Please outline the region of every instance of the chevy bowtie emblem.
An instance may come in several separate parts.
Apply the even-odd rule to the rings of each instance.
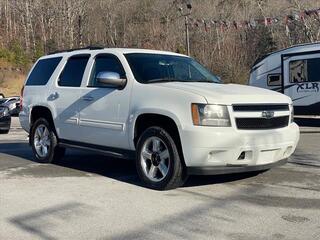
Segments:
[[[274,112],[272,111],[263,111],[262,114],[262,118],[269,119],[273,118],[274,116]]]

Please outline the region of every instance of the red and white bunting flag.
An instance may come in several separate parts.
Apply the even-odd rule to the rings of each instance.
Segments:
[[[264,22],[265,26],[273,25],[272,24],[272,18],[268,17],[266,17]]]

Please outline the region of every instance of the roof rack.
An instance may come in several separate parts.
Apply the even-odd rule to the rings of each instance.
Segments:
[[[50,55],[59,53],[70,52],[80,50],[99,50],[104,49],[104,47],[98,46],[86,46],[88,47],[78,48],[70,49],[62,50],[51,52],[47,55]]]

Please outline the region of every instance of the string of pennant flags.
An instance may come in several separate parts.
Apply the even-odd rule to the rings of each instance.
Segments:
[[[283,17],[268,17],[256,19],[257,18],[244,21],[229,21],[225,20],[203,19],[198,19],[189,17],[189,26],[196,28],[203,28],[207,32],[212,28],[218,28],[223,31],[223,30],[232,29],[238,30],[239,29],[252,29],[256,28],[260,26],[272,26],[280,23],[284,23],[287,27],[290,23],[298,21],[303,21],[307,18],[311,18],[312,17],[320,20],[320,8],[316,9],[306,10],[296,14],[287,15]]]

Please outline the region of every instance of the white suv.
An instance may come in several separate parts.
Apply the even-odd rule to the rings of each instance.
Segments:
[[[114,157],[136,159],[136,165],[139,176],[148,186],[157,189],[169,189],[182,185],[188,175],[217,174],[264,170],[283,163],[295,150],[299,137],[299,130],[292,117],[292,101],[287,96],[267,90],[253,87],[231,84],[222,84],[218,78],[193,59],[186,56],[169,52],[133,49],[117,49],[89,48],[52,54],[41,58],[36,62],[27,79],[22,93],[20,119],[21,125],[30,134],[30,141],[36,160],[46,163],[63,157],[66,146],[92,150]]]

